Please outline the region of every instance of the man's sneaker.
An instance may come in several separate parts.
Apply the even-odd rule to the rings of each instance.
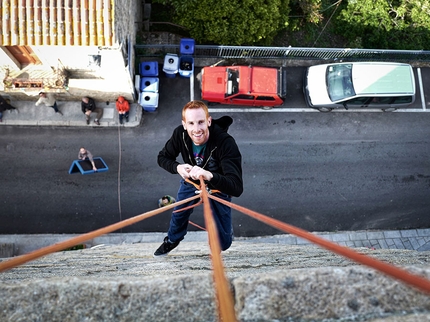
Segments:
[[[94,123],[98,124],[96,125],[100,125],[100,124],[99,120],[95,119],[97,120],[94,120]]]
[[[164,239],[163,243],[161,245],[155,252],[153,255],[155,257],[160,256],[164,256],[168,254],[171,251],[178,246],[180,242],[171,243],[168,239],[167,235]]]
[[[87,126],[88,125],[90,124],[90,120],[88,118],[86,121]]]

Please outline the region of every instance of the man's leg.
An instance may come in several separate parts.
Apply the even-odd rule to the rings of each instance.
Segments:
[[[98,107],[96,107],[94,111],[95,112],[97,113],[97,120],[100,120],[102,117],[103,113],[103,109]]]
[[[218,202],[214,200],[210,199],[210,203],[214,218],[217,227],[218,233],[220,240],[220,244],[221,250],[225,251],[231,246],[233,239],[233,231],[231,213],[231,208]],[[231,196],[221,193],[216,193],[215,196],[227,201],[231,202]]]
[[[158,249],[154,252],[154,257],[167,255],[170,251],[177,247],[181,240],[183,239],[187,232],[188,220],[189,217],[193,211],[193,209],[189,209],[178,213],[173,212],[172,215],[169,229],[168,236],[165,237],[163,242]],[[185,182],[182,180],[178,191],[177,200],[182,200],[186,199],[195,195],[195,187]],[[192,201],[174,208],[174,211],[178,209],[192,205],[198,201],[194,200]]]
[[[171,242],[178,242],[182,240],[186,234],[188,225],[189,218],[192,212],[193,212],[193,208],[180,212],[173,212],[171,218],[168,234],[168,237]],[[182,180],[181,181],[176,200],[179,201],[195,196],[195,192],[196,190],[194,186]],[[183,204],[174,208],[174,211],[190,206],[198,202],[198,198],[188,203]]]
[[[59,112],[57,105],[57,102],[55,102],[53,106],[51,106],[54,110],[56,113],[60,113]]]

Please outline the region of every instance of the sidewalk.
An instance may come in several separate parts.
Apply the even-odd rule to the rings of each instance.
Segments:
[[[96,115],[94,112],[91,116],[91,121],[90,125],[86,125],[85,117],[81,110],[81,101],[62,101],[58,100],[57,103],[59,109],[63,115],[58,114],[50,107],[43,105],[35,106],[35,101],[12,101],[11,105],[17,108],[17,110],[8,110],[3,113],[3,120],[0,124],[0,126],[5,125],[40,126],[64,126],[68,127],[72,126],[93,127],[99,127],[94,122]],[[97,107],[103,108],[103,116],[100,120],[100,127],[111,127],[120,125],[117,112],[115,106],[115,102],[104,103],[100,102],[96,102]],[[139,125],[142,117],[142,107],[135,102],[130,105],[130,111],[129,122],[124,122],[123,127],[135,127]]]
[[[364,247],[372,250],[381,249],[391,249],[421,251],[430,251],[430,229],[411,229],[409,230],[365,231],[321,232],[313,233],[316,235],[340,245],[355,248],[359,248]],[[13,235],[0,235],[0,258],[21,255],[66,240],[79,236],[79,234],[47,234]],[[113,233],[101,236],[85,242],[86,248],[94,247],[100,245],[114,245],[144,243],[159,243],[163,240],[165,233]],[[256,243],[257,244],[273,244],[297,246],[308,246],[312,244],[308,241],[290,234],[280,234],[280,235],[256,237],[251,238],[243,237],[236,237],[235,241]],[[203,231],[195,232],[189,231],[184,241],[189,242],[207,242],[207,233]]]

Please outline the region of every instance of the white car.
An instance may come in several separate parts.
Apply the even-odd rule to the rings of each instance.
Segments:
[[[312,66],[307,69],[304,81],[304,92],[307,103],[310,107],[323,111],[328,111],[339,108],[375,108],[385,110],[393,110],[400,107],[406,107],[414,102],[416,93],[414,74],[411,65],[400,63],[368,62],[351,62],[349,63],[338,63],[318,65]]]

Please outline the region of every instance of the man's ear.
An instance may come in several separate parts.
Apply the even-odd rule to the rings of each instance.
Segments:
[[[213,117],[209,116],[208,121],[208,126],[211,126],[212,118]]]
[[[185,131],[186,129],[186,124],[182,119],[182,124]]]

